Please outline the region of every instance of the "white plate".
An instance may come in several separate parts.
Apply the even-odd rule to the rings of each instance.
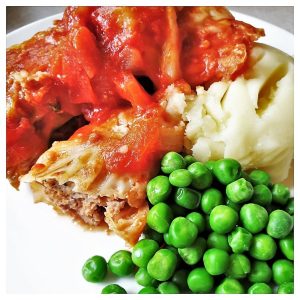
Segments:
[[[7,182],[6,189],[7,213],[7,292],[12,293],[100,293],[103,284],[92,284],[85,281],[81,275],[81,268],[86,259],[96,254],[102,255],[108,259],[113,252],[126,248],[123,240],[114,235],[107,236],[104,232],[94,232],[86,231],[74,223],[67,217],[58,216],[56,212],[49,206],[43,203],[33,204],[31,192],[27,186],[22,186],[20,191],[16,191]],[[263,21],[240,13],[234,13],[235,17],[254,26],[264,28],[267,36],[258,40],[279,49],[293,56],[293,35],[285,30]],[[29,38],[34,34],[51,26],[53,20],[61,18],[61,13],[30,24],[12,32],[7,35],[7,47],[25,40]],[[117,282],[126,288],[128,292],[136,292],[141,288],[130,278],[111,281]]]

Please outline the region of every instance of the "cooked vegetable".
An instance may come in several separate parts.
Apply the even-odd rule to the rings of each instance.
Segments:
[[[256,283],[251,286],[250,286],[248,290],[248,294],[272,294],[273,291],[271,287],[265,283]]]
[[[134,265],[131,257],[131,253],[129,251],[125,250],[120,250],[116,252],[109,258],[108,265],[111,272],[119,277],[127,276],[131,274],[132,273],[134,269]]]
[[[105,259],[101,256],[93,256],[86,261],[82,268],[82,274],[85,279],[90,282],[99,282],[103,281],[106,276],[107,272],[107,263]]]
[[[214,280],[213,276],[210,275],[205,268],[201,267],[202,268],[196,268],[191,271],[188,276],[187,281],[188,286],[190,290],[194,293],[207,293],[211,292],[212,289],[214,284]]]
[[[104,294],[127,294],[126,290],[124,288],[117,284],[110,284],[108,285],[103,288],[101,293]]]

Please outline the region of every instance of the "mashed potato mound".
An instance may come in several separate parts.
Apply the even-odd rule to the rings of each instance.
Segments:
[[[294,141],[293,136],[294,121],[293,116],[293,94],[294,90],[293,75],[293,59],[279,50],[257,43],[252,52],[250,60],[250,67],[247,73],[231,82],[217,82],[211,85],[207,91],[202,87],[196,87],[197,96],[186,96],[183,102],[182,93],[178,93],[178,100],[170,88],[168,92],[173,97],[168,104],[169,112],[183,113],[183,118],[186,123],[185,140],[185,148],[201,161],[214,160],[226,157],[237,159],[245,169],[263,169],[270,173],[274,182],[282,181],[287,177],[293,156]]]

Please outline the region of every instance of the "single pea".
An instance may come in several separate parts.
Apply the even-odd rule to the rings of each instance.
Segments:
[[[251,182],[254,186],[262,184],[267,186],[271,183],[271,179],[270,175],[266,172],[261,170],[252,170],[254,171],[250,172],[249,177],[251,181]]]
[[[213,173],[213,168],[215,161],[211,160],[207,161],[203,164]]]
[[[226,271],[226,276],[229,278],[240,279],[244,278],[249,274],[251,269],[251,265],[250,261],[245,255],[241,254],[233,254],[230,256],[228,269]]]
[[[232,208],[237,212],[239,213],[242,206],[242,204],[236,203],[232,201],[226,197],[226,204],[227,206]]]
[[[288,201],[290,196],[290,192],[288,188],[288,187],[283,184],[279,183],[276,184],[275,183],[272,189],[272,201],[280,205],[286,205]]]
[[[265,185],[260,184],[253,187],[254,190],[252,198],[252,202],[259,205],[264,206],[266,207],[270,205],[272,201],[272,194],[269,188]]]
[[[216,161],[213,166],[213,173],[218,180],[220,182],[225,185],[227,185],[234,181],[235,181],[241,177],[241,166],[239,162],[233,159],[232,159],[227,158]]]
[[[170,174],[174,171],[178,169],[182,169],[186,167],[186,164],[184,159],[179,153],[173,152],[169,152],[163,156],[161,163],[161,168],[162,172],[166,174]]]
[[[187,215],[186,214],[186,218],[192,222],[196,225],[198,229],[198,233],[201,233],[205,231],[205,219],[200,213],[196,212],[192,212]]]
[[[285,211],[291,215],[294,215],[294,198],[292,197],[293,198],[289,198],[289,199],[286,206],[285,207]]]
[[[161,202],[153,206],[149,211],[147,215],[147,223],[149,227],[156,231],[160,233],[164,233],[168,231],[171,221],[173,218],[173,214],[171,208],[165,203]]]
[[[290,260],[294,260],[294,238],[292,233],[284,238],[279,240],[279,247],[281,251],[285,256],[287,258]]]
[[[253,285],[249,287],[248,292],[248,294],[272,294],[272,292],[273,292],[271,287],[265,283],[254,283]]]
[[[154,205],[160,202],[163,202],[167,200],[172,190],[171,185],[167,176],[160,175],[153,178],[148,182],[146,190],[148,199],[151,204]]]
[[[192,164],[187,168],[190,173],[192,176],[192,185],[194,188],[202,190],[207,188],[212,184],[213,178],[211,171],[202,163],[200,162],[196,162]]]
[[[248,277],[249,281],[255,283],[263,282],[266,283],[270,282],[272,278],[272,271],[271,267],[267,264],[267,262],[255,260],[252,263],[251,267],[251,271]]]
[[[196,239],[198,234],[198,229],[196,225],[194,223],[187,219],[183,217],[176,217],[171,223],[169,230],[170,239],[173,246],[177,248],[182,248],[187,247],[192,245]]]
[[[200,261],[206,248],[206,241],[204,238],[200,237],[196,239],[196,240],[191,246],[184,248],[180,248],[179,247],[178,252],[183,261],[188,265],[194,265]]]
[[[214,208],[211,213],[209,218],[209,222],[212,229],[214,231],[218,233],[223,234],[230,232],[236,225],[238,221],[238,216],[237,212],[233,209],[225,205],[219,205]]]
[[[243,205],[240,211],[240,219],[243,225],[243,227],[253,234],[257,233],[263,230],[266,226],[268,222],[268,214],[267,210],[263,207],[259,205],[253,203],[250,203]]]
[[[185,216],[191,211],[175,203],[172,203],[169,205],[173,213],[174,218],[175,217],[181,216]]]
[[[227,236],[214,232],[213,232],[209,234],[207,238],[207,247],[210,248],[216,248],[229,252],[230,250],[230,248],[228,242]]]
[[[150,260],[147,266],[147,270],[150,276],[155,279],[159,281],[166,281],[170,279],[174,273],[177,263],[177,258],[175,254],[170,250],[166,249],[159,249]]]
[[[139,294],[159,294],[158,290],[156,288],[152,287],[145,287],[141,289],[138,293]]]
[[[144,231],[144,238],[154,240],[160,245],[163,241],[163,235],[160,233],[154,230],[147,225],[145,230]]]
[[[108,285],[103,288],[101,293],[104,294],[127,294],[126,290],[124,288],[117,284],[110,284]]]
[[[187,280],[189,273],[189,271],[185,269],[182,269],[175,271],[174,275],[173,275],[171,280],[180,288],[180,290],[184,292],[185,291],[188,289]]]
[[[271,237],[266,234],[261,233],[256,235],[252,238],[252,242],[249,253],[254,258],[259,260],[266,261],[271,259],[275,256],[277,248],[277,246],[275,242],[272,237]]]
[[[215,293],[218,294],[244,294],[244,289],[240,282],[238,280],[230,278],[225,278],[220,285],[216,288]]]
[[[250,248],[253,236],[249,231],[241,227],[237,227],[234,231],[232,231],[228,237],[228,242],[231,248],[233,253],[242,253],[249,250]]]
[[[231,183],[226,186],[226,194],[229,199],[233,202],[238,203],[242,203],[246,202],[250,200],[253,194],[253,187],[251,183],[242,178],[239,179]]]
[[[142,267],[146,267],[149,261],[155,253],[159,248],[159,244],[155,241],[150,239],[143,239],[139,241],[138,241],[132,250],[132,260],[135,265],[141,268]]]
[[[108,265],[111,272],[117,276],[121,277],[129,275],[133,272],[134,268],[134,265],[131,258],[131,254],[129,251],[125,250],[120,250],[116,252],[109,258]]]
[[[198,161],[191,155],[186,155],[185,157],[184,155],[185,166],[187,167],[193,163]]]
[[[146,268],[139,268],[135,275],[135,279],[138,284],[145,287],[149,286],[153,286],[156,285],[157,281],[149,275]]]
[[[105,259],[101,256],[94,256],[90,258],[84,263],[84,264],[82,268],[82,274],[86,281],[91,282],[99,282],[103,281],[106,276],[107,272],[107,263]]]
[[[178,287],[174,282],[167,281],[159,284],[158,288],[157,288],[160,294],[179,294],[180,292],[179,288]]]
[[[181,206],[185,208],[190,210],[195,209],[199,206],[201,198],[201,194],[197,191],[193,189],[189,188],[178,188],[176,191],[175,196],[175,200],[176,204]]]
[[[189,171],[185,169],[180,169],[173,171],[169,176],[169,180],[172,185],[176,187],[188,187],[192,182],[192,177]]]
[[[217,189],[213,188],[209,188],[203,192],[201,202],[201,208],[204,213],[209,214],[210,214],[213,208],[219,205],[223,204],[223,197],[221,192]]]
[[[278,294],[294,294],[294,282],[287,282],[280,284],[277,291]]]
[[[203,256],[203,260],[205,268],[209,274],[214,275],[220,275],[225,273],[229,265],[229,255],[226,251],[219,249],[215,248],[211,248],[206,251]]]
[[[187,283],[190,290],[194,293],[208,293],[212,290],[214,283],[214,278],[208,273],[206,269],[202,267],[200,267],[193,269],[189,274],[187,279]]]
[[[275,283],[279,285],[286,282],[293,282],[294,280],[294,266],[293,262],[290,261],[285,259],[280,259],[276,261],[275,261],[272,266],[273,275],[273,279]]]
[[[271,213],[269,217],[269,221],[267,227],[267,233],[274,238],[281,239],[285,237],[290,233],[293,228],[293,220],[291,216],[286,212],[282,210],[276,210]]]

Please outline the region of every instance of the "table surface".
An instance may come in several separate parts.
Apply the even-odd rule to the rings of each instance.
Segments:
[[[292,33],[294,32],[294,6],[262,6],[258,7],[254,6],[230,6],[228,8],[248,15],[253,16],[278,26]],[[35,6],[23,6],[18,7],[8,6],[6,11],[7,17],[7,27],[6,29],[7,33],[27,24],[42,18],[59,13],[64,11],[64,6],[57,7],[53,6],[45,6],[41,7]]]

